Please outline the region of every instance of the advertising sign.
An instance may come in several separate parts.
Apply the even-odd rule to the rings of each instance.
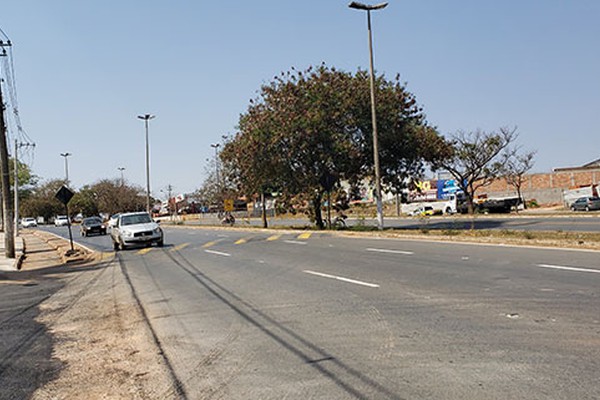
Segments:
[[[455,179],[447,179],[443,180],[437,180],[437,198],[441,200],[447,200],[450,194],[454,194],[462,192],[462,190]]]

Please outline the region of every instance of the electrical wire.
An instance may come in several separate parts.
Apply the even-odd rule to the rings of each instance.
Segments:
[[[0,36],[3,38],[2,43],[7,45],[2,46],[3,53],[0,57],[1,61],[0,76],[1,84],[6,88],[7,98],[5,102],[6,110],[11,110],[11,113],[7,112],[7,131],[9,140],[13,139],[10,132],[15,132],[15,141],[28,144],[33,144],[33,142],[23,127],[19,112],[16,81],[14,63],[14,56],[12,50],[12,45],[10,40],[4,31],[0,27]],[[27,150],[31,147],[27,145]],[[5,51],[8,47],[8,52]]]

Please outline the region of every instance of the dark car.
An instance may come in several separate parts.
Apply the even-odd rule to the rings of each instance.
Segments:
[[[107,235],[107,230],[106,226],[100,217],[89,217],[83,219],[80,227],[80,231],[82,236],[89,236],[90,234]]]
[[[600,197],[581,197],[571,204],[571,211],[583,211],[600,210]]]

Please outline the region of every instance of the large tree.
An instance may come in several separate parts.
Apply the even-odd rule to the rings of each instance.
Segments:
[[[145,192],[143,188],[139,186],[127,184],[119,179],[103,179],[90,186],[90,190],[93,192],[97,202],[97,211],[105,213],[112,214],[120,212],[133,211],[141,211],[146,209],[146,201]],[[154,204],[154,199],[151,199],[151,204]]]
[[[292,70],[275,77],[273,81],[263,86],[258,97],[250,102],[247,112],[240,117],[238,133],[225,144],[221,158],[231,172],[230,181],[235,182],[241,193],[250,196],[262,193],[267,188],[277,188],[283,199],[308,204],[317,226],[324,227],[321,211],[324,192],[321,183],[323,176],[330,175],[354,185],[374,175],[371,116],[368,73],[361,70],[354,74],[321,65],[304,71]],[[424,115],[413,94],[408,93],[397,77],[389,82],[383,75],[376,78],[377,111],[382,179],[385,188],[398,190],[409,176],[422,173],[424,156],[438,153],[425,151],[429,142],[424,138],[437,135],[434,129],[427,127]]]

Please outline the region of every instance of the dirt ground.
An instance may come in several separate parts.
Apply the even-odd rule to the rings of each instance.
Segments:
[[[68,263],[66,269],[57,271],[54,277],[64,280],[65,286],[41,304],[37,322],[42,323],[54,338],[53,357],[61,367],[55,378],[33,392],[32,399],[160,399],[173,398],[169,376],[156,347],[152,336],[143,321],[141,313],[113,254],[86,255]],[[56,256],[48,252],[49,245],[59,253],[64,253],[64,242],[45,235],[26,237],[27,255],[22,265],[22,271],[33,272],[57,264]]]

